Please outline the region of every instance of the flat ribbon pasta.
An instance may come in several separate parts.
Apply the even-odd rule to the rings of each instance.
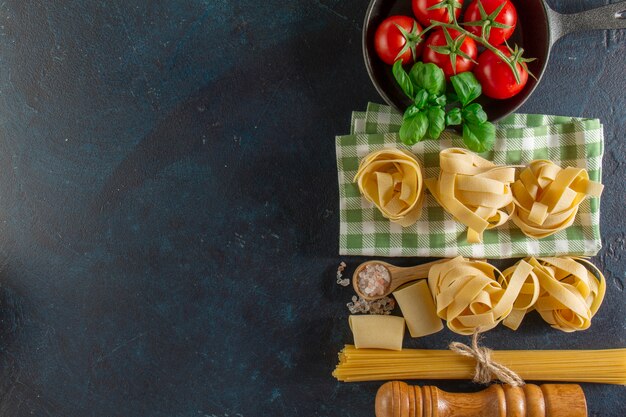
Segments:
[[[366,199],[376,205],[384,217],[405,227],[414,224],[420,216],[423,197],[423,180],[422,169],[415,156],[406,151],[398,149],[387,148],[369,154],[361,160],[358,171],[354,179],[357,183],[360,191]]]
[[[429,272],[428,283],[436,303],[437,315],[441,318],[446,320],[449,329],[459,334],[470,335],[477,331],[482,332],[493,328],[510,314],[516,305],[516,300],[526,284],[537,285],[532,275],[532,266],[522,261],[516,272],[510,275],[510,279],[505,279],[501,272],[493,266],[485,262],[468,260],[462,257],[458,257],[453,259],[433,265]]]
[[[531,258],[527,261],[533,266],[534,271],[538,278],[542,291],[535,304],[534,309],[540,314],[542,318],[554,328],[567,332],[571,332],[586,329],[590,326],[592,317],[596,314],[604,298],[606,287],[605,279],[601,271],[584,258],[576,257],[550,257],[546,258]]]
[[[502,279],[501,284],[506,287],[513,281],[516,274],[523,274],[527,277],[519,292],[519,293],[513,304],[513,308],[510,314],[503,320],[503,324],[513,330],[517,330],[523,319],[527,313],[533,310],[541,291],[539,280],[535,272],[532,264],[527,260],[522,260],[513,266],[508,268],[502,272]]]
[[[579,205],[586,196],[600,197],[604,185],[597,182],[591,181],[586,170],[572,167],[562,168],[547,160],[536,160],[531,162],[527,168],[522,171],[517,181],[512,185],[513,199],[516,209],[512,217],[513,222],[520,228],[525,235],[537,239],[549,236],[571,225],[575,218]]]
[[[471,243],[481,243],[484,230],[496,227],[506,222],[515,209],[510,184],[515,181],[515,167],[509,166],[498,166],[466,150],[458,148],[450,148],[440,152],[440,173],[439,178],[430,178],[425,181],[426,186],[438,203],[456,219],[468,227],[467,240]]]

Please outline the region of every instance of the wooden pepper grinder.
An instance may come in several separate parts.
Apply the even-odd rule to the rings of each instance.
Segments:
[[[587,417],[586,401],[582,388],[575,384],[545,384],[540,386],[531,384],[527,384],[521,387],[514,387],[507,385],[493,385],[482,391],[475,393],[449,393],[432,386],[410,386],[403,382],[394,381],[386,383],[379,388],[376,398],[375,411],[377,417]]]

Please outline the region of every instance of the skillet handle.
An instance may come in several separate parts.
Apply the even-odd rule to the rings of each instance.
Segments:
[[[551,44],[554,44],[557,40],[566,35],[573,32],[592,30],[609,29],[626,29],[626,0],[616,3],[578,13],[568,14],[562,14],[555,11],[546,6],[550,22],[551,34]]]

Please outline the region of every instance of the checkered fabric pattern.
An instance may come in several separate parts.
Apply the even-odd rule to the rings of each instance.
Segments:
[[[464,147],[460,136],[446,130],[438,141],[426,140],[411,147],[404,145],[397,136],[403,116],[391,107],[370,103],[366,112],[353,112],[350,135],[336,137],[336,147],[340,202],[340,227],[339,250],[341,255],[447,257],[459,256],[494,259],[533,256],[583,255],[592,256],[601,249],[599,224],[600,216],[600,202],[598,198],[587,198],[580,205],[578,214],[573,225],[551,236],[539,240],[527,237],[510,221],[495,229],[485,231],[483,244],[469,244],[466,240],[466,227],[441,208],[427,190],[420,219],[412,226],[404,228],[384,218],[376,208],[362,197],[357,186],[353,181],[361,158],[373,151],[386,147],[407,149],[416,155],[425,169],[426,178],[437,177],[439,170],[439,151],[451,147]],[[492,151],[480,155],[496,164],[525,165],[534,159],[548,159],[563,167],[573,166],[587,169],[590,179],[601,182],[601,164],[604,146],[603,128],[599,120],[540,115],[514,114],[497,123],[497,141]]]

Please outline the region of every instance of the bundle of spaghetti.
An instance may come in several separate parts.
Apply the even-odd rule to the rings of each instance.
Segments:
[[[339,363],[332,375],[340,381],[349,382],[384,380],[430,379],[473,379],[476,363],[474,359],[462,356],[449,350],[404,349],[400,351],[393,351],[377,349],[357,349],[351,345],[346,345],[339,355]],[[494,350],[491,355],[492,360],[512,370],[525,380],[602,383],[626,385],[626,348],[617,349],[591,350]]]

